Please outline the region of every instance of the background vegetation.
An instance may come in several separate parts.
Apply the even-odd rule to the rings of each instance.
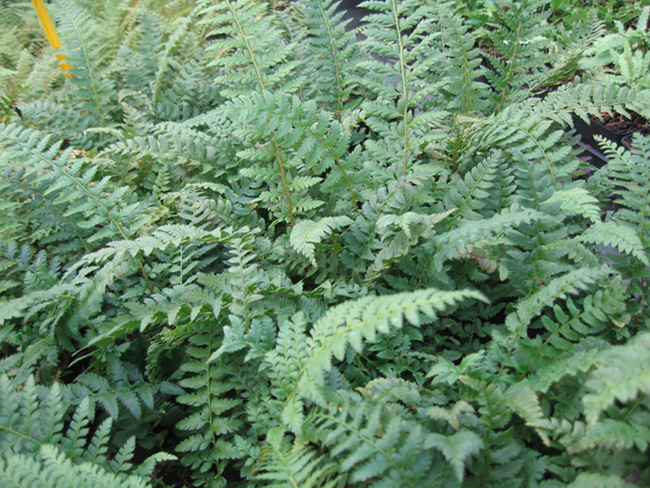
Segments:
[[[584,160],[573,121],[610,116],[649,118],[650,108],[648,9],[641,2],[537,0],[386,0],[363,3],[371,11],[360,30],[348,31],[332,0],[189,2],[56,0],[49,5],[75,77],[65,79],[43,39],[30,3],[4,0],[0,12],[0,214],[0,485],[21,487],[271,486],[276,487],[621,487],[650,485],[650,338],[647,300],[650,275],[650,137],[636,135],[629,151],[602,140],[609,164],[597,169]]]

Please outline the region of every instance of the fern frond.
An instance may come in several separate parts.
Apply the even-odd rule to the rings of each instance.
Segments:
[[[220,339],[214,324],[209,324],[207,331],[195,334],[189,339],[190,345],[187,351],[188,359],[181,368],[188,375],[178,383],[188,392],[178,397],[178,401],[188,407],[189,415],[178,423],[177,428],[186,434],[175,450],[182,452],[181,461],[192,468],[198,486],[209,486],[222,485],[226,482],[222,474],[229,460],[240,457],[241,453],[233,441],[232,435],[240,430],[244,423],[231,411],[240,409],[243,400],[233,397],[229,398],[229,394],[236,386],[230,377],[232,372],[225,358],[220,358],[214,361],[208,361],[210,354],[217,349]]]
[[[334,173],[333,177],[325,179],[322,189],[338,196],[343,188],[349,193],[352,205],[356,208],[357,202],[351,179],[349,160],[355,161],[353,156],[345,157],[349,149],[350,135],[337,121],[330,122],[330,114],[317,109],[315,102],[302,103],[296,96],[290,98],[284,94],[265,92],[261,94],[254,93],[239,97],[225,104],[222,111],[241,127],[234,133],[248,139],[247,148],[239,151],[238,156],[252,161],[264,163],[262,167],[253,166],[240,171],[245,176],[279,183],[277,189],[272,188],[261,196],[264,200],[283,199],[290,217],[302,208],[307,211],[322,205],[321,201],[312,197],[308,191],[320,183],[322,174]],[[290,221],[295,224],[295,218]]]
[[[639,236],[632,227],[612,222],[596,222],[586,230],[583,234],[578,237],[579,241],[592,244],[610,246],[616,247],[621,253],[625,253],[633,256],[646,266],[650,265],[644,246]]]
[[[374,341],[379,333],[388,333],[391,328],[401,328],[405,319],[413,325],[419,325],[423,319],[434,320],[439,313],[465,299],[485,300],[482,294],[468,290],[448,292],[431,289],[393,295],[389,297],[367,297],[340,305],[331,309],[314,324],[307,342],[307,351],[308,359],[302,366],[284,410],[283,417],[286,423],[296,432],[300,431],[302,416],[299,411],[301,400],[299,396],[315,400],[320,403],[325,401],[321,387],[324,381],[324,373],[332,368],[332,362],[334,358],[342,360],[349,346],[359,353],[363,349],[364,341]]]
[[[459,5],[453,2],[439,2],[435,11],[440,23],[442,39],[442,49],[450,63],[445,67],[440,89],[447,102],[447,110],[452,113],[471,115],[475,112],[487,112],[488,105],[484,95],[487,91],[487,85],[479,80],[486,70],[481,64],[481,50],[476,47],[476,40],[468,25],[458,12]]]
[[[48,488],[76,488],[80,486],[93,486],[99,488],[114,488],[118,486],[122,488],[150,488],[151,486],[145,479],[134,475],[126,477],[114,474],[97,465],[90,463],[82,463],[76,466],[62,454],[53,445],[45,445],[40,448],[41,463],[24,455],[13,455],[6,460],[0,458],[0,480],[4,486]]]
[[[490,155],[465,174],[462,178],[458,175],[454,175],[453,185],[444,196],[446,207],[450,209],[456,208],[453,218],[449,222],[447,229],[453,228],[455,223],[461,218],[475,220],[479,220],[484,217],[479,211],[490,206],[500,207],[498,203],[490,201],[493,194],[493,188],[503,169],[501,165],[502,154],[498,152]]]
[[[585,189],[578,186],[573,188],[555,191],[548,200],[549,204],[557,201],[561,201],[561,208],[564,214],[568,216],[577,215],[581,216],[595,223],[600,217],[600,210],[597,198],[592,195]]]
[[[648,218],[650,214],[650,163],[650,136],[639,136],[634,139],[632,151],[625,151],[608,141],[600,140],[610,161],[608,165],[610,173],[610,178],[607,184],[612,190],[616,187],[617,198],[615,202],[623,207],[612,216],[612,220],[631,225],[639,236],[646,252],[650,249]]]
[[[365,17],[368,24],[363,31],[368,37],[364,44],[378,59],[364,61],[358,65],[367,72],[359,83],[369,88],[375,96],[373,100],[366,101],[362,106],[367,113],[366,124],[381,137],[376,141],[368,141],[365,146],[371,156],[398,175],[405,175],[422,149],[427,133],[448,116],[446,111],[415,112],[418,106],[426,100],[426,74],[441,56],[434,46],[433,23],[436,17],[431,8],[413,0],[399,1],[386,0],[365,2],[360,5],[375,12]]]
[[[368,483],[372,486],[381,486],[386,483],[395,486],[420,486],[421,481],[426,478],[433,466],[440,467],[428,443],[428,437],[419,424],[406,421],[394,415],[381,403],[375,405],[362,402],[356,395],[346,395],[343,405],[315,414],[313,419],[316,431],[332,454],[340,459],[339,472],[349,473],[349,483]]]
[[[298,252],[307,257],[311,262],[313,266],[317,266],[315,258],[315,244],[320,243],[328,234],[349,224],[353,221],[347,217],[343,216],[341,217],[326,217],[318,221],[304,221],[298,222],[291,232],[290,239],[291,246]]]
[[[208,35],[216,39],[208,46],[207,53],[214,53],[213,65],[223,67],[223,74],[216,80],[222,87],[222,95],[233,96],[249,90],[272,90],[281,85],[286,94],[296,90],[300,80],[289,79],[296,62],[291,61],[293,46],[282,39],[281,31],[273,26],[274,15],[261,15],[266,8],[265,2],[236,0],[225,0],[217,3],[201,2],[198,6],[199,25],[207,25]]]
[[[579,474],[575,480],[571,484],[567,485],[570,488],[591,488],[595,487],[604,488],[631,488],[634,486],[628,483],[619,476],[615,475],[608,475],[588,472]]]
[[[617,400],[625,403],[635,398],[639,395],[650,395],[650,335],[646,333],[638,336],[626,345],[616,346],[602,353],[598,359],[596,368],[589,376],[586,387],[591,391],[583,397],[586,419],[589,425],[593,427],[598,421],[600,414]]]
[[[107,63],[108,52],[103,49],[102,38],[99,28],[86,12],[82,8],[67,0],[57,0],[57,10],[58,30],[61,37],[64,51],[72,68],[73,78],[69,78],[68,82],[72,87],[71,96],[79,111],[85,111],[92,115],[90,125],[94,127],[110,127],[112,123],[112,111],[115,105],[117,92],[113,80],[108,76]]]
[[[576,447],[576,450],[586,450],[595,448],[600,446],[608,448],[625,449],[635,447],[642,451],[646,450],[650,441],[650,428],[630,422],[610,419],[602,419],[590,429],[586,431],[584,436]]]
[[[581,290],[586,290],[598,280],[607,276],[613,272],[606,266],[598,268],[583,268],[571,271],[554,279],[531,296],[518,302],[515,312],[510,313],[506,318],[505,325],[511,333],[518,337],[524,337],[531,320],[542,312],[545,307],[550,305],[559,298],[564,298],[569,293],[574,294]]]
[[[292,443],[283,433],[281,429],[274,429],[267,433],[266,443],[261,446],[258,464],[255,470],[255,479],[267,481],[265,485],[274,488],[293,488],[297,487],[306,488],[333,488],[341,483],[341,477],[338,473],[338,468],[334,462],[327,461],[306,443],[296,440]]]
[[[359,48],[353,33],[347,32],[345,28],[347,21],[342,20],[343,12],[338,9],[342,2],[335,0],[311,0],[306,2],[302,2],[299,7],[305,16],[301,21],[308,29],[305,41],[307,45],[306,52],[309,59],[308,68],[311,72],[307,76],[310,82],[307,87],[308,99],[315,99],[319,104],[335,114],[336,119],[341,122],[345,114],[359,103],[350,101],[356,82],[353,75],[360,56]]]
[[[475,246],[480,248],[485,242],[491,239],[498,239],[499,235],[503,233],[513,226],[519,224],[533,221],[540,218],[540,214],[537,210],[523,208],[513,205],[512,207],[503,209],[500,213],[488,218],[476,221],[472,220],[463,221],[454,229],[434,236],[433,240],[438,250],[434,256],[433,263],[437,271],[442,270],[445,261],[473,252]]]
[[[430,448],[435,448],[441,451],[445,458],[453,467],[456,478],[462,483],[464,476],[464,472],[465,466],[469,458],[479,453],[483,447],[483,443],[480,437],[472,431],[462,429],[457,432],[449,436],[438,434],[428,434],[425,443],[425,447]]]
[[[553,316],[545,315],[541,316],[541,323],[549,333],[543,337],[543,341],[538,338],[530,341],[524,340],[523,344],[531,358],[528,368],[530,372],[537,360],[542,358],[554,365],[558,360],[556,356],[558,351],[565,351],[570,348],[582,338],[589,335],[594,335],[603,329],[608,320],[616,321],[621,315],[625,309],[625,289],[622,285],[619,278],[615,278],[607,288],[598,290],[595,294],[587,295],[581,303],[577,304],[569,297],[565,298],[564,307],[556,303],[553,307]],[[584,364],[593,364],[591,361]]]
[[[44,196],[55,195],[50,201],[59,208],[76,227],[72,227],[73,238],[81,238],[74,232],[83,233],[82,243],[100,245],[108,240],[117,236],[125,239],[134,234],[142,224],[142,217],[148,205],[126,197],[128,187],[112,187],[109,180],[105,178],[97,178],[98,167],[91,165],[87,158],[74,156],[72,148],[59,154],[60,143],[50,145],[49,139],[40,132],[12,125],[0,129],[0,140],[5,145],[2,149],[6,164],[12,163],[20,165],[25,171],[19,176],[26,185],[37,187]]]
[[[539,73],[546,71],[546,58],[543,54],[549,41],[549,37],[545,35],[551,27],[547,20],[551,13],[546,7],[547,0],[526,0],[519,2],[504,0],[498,5],[490,5],[490,21],[492,29],[487,31],[492,45],[491,51],[487,56],[495,72],[488,71],[485,76],[495,90],[494,100],[496,113],[519,98],[521,90],[539,77]]]

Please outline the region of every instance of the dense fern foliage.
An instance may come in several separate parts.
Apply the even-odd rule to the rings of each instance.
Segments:
[[[604,24],[593,11],[558,29],[553,23],[568,3],[548,0],[371,0],[361,4],[369,13],[360,28],[351,31],[336,0],[107,1],[59,0],[49,3],[73,76],[65,78],[44,44],[28,4],[2,1],[0,45],[0,190],[0,486],[22,487],[461,487],[650,486],[650,313],[650,136],[635,135],[629,150],[602,140],[609,163],[597,170],[582,158],[573,120],[610,115],[650,117],[648,8],[631,24]]]

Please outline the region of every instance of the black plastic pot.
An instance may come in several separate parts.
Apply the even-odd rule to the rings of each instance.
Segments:
[[[574,125],[581,137],[581,141],[598,151],[599,145],[595,138],[598,135],[618,145],[622,145],[623,138],[630,135],[630,133],[621,133],[614,130],[610,127],[592,118],[588,124],[578,116],[574,115],[573,118]]]
[[[600,168],[607,164],[608,160],[606,156],[601,152],[588,144],[587,144],[580,140],[579,145],[582,149],[582,152],[579,156],[580,159],[587,162],[595,167]]]
[[[632,136],[636,133],[632,133],[630,134],[629,134],[622,139],[622,144],[625,148],[629,150],[634,148],[633,144],[632,143]]]

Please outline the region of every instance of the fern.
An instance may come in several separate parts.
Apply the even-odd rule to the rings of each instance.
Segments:
[[[439,3],[434,12],[440,23],[442,30],[442,49],[446,58],[452,61],[452,65],[445,68],[446,73],[441,88],[442,93],[448,101],[447,108],[450,112],[467,115],[471,115],[475,112],[485,112],[488,108],[483,96],[486,91],[486,85],[479,80],[483,75],[485,68],[481,67],[481,61],[480,49],[475,48],[476,41],[469,28],[457,11],[458,6],[451,2]]]
[[[123,198],[128,188],[111,188],[108,179],[96,179],[97,167],[90,166],[85,157],[75,158],[71,149],[59,154],[60,143],[52,145],[39,132],[14,126],[5,126],[0,134],[0,139],[5,144],[3,149],[6,163],[20,161],[24,171],[19,177],[28,185],[39,188],[41,194],[66,218],[67,228],[63,229],[68,240],[72,237],[81,240],[82,245],[89,246],[104,242],[116,236],[124,239],[134,234],[142,224],[139,221],[147,205]],[[47,195],[56,193],[56,198]]]
[[[597,421],[600,414],[616,400],[627,402],[639,395],[648,395],[648,359],[647,348],[648,334],[640,334],[630,344],[616,347],[602,353],[598,360],[597,367],[588,380],[587,387],[592,391],[582,399],[585,405],[585,415],[589,424],[593,426]]]
[[[420,313],[429,319],[434,319],[438,312],[460,300],[467,298],[482,299],[481,295],[471,291],[453,292],[441,292],[433,289],[394,295],[391,300],[374,297],[368,297],[333,308],[314,324],[311,335],[307,342],[307,360],[302,365],[284,409],[283,418],[294,432],[298,432],[303,421],[301,413],[302,402],[299,395],[323,404],[325,400],[321,386],[324,381],[324,372],[330,370],[333,358],[342,359],[349,345],[359,353],[363,346],[363,339],[373,341],[379,332],[387,333],[391,327],[401,327],[405,318],[416,326],[421,322]]]
[[[342,457],[340,471],[350,473],[350,482],[368,483],[372,486],[377,486],[373,479],[384,479],[397,486],[422,486],[422,480],[436,464],[433,455],[426,445],[426,436],[419,426],[410,424],[397,417],[390,418],[389,413],[381,404],[364,406],[354,404],[355,398],[350,396],[342,408],[316,415],[316,431],[323,431],[323,443],[329,447],[333,455]]]
[[[298,252],[306,256],[315,267],[317,264],[315,258],[315,244],[317,244],[328,234],[337,229],[350,223],[350,219],[346,217],[327,217],[317,222],[309,221],[303,221],[298,223],[292,230],[290,240],[292,247]]]
[[[393,62],[384,62],[377,60],[366,60],[358,66],[368,71],[363,83],[374,93],[375,99],[362,104],[367,113],[366,123],[381,138],[377,141],[369,140],[365,146],[372,157],[387,167],[393,167],[394,175],[406,174],[421,151],[426,132],[432,130],[447,113],[443,111],[416,114],[416,109],[428,93],[423,79],[425,72],[439,59],[430,47],[432,42],[432,13],[427,6],[421,6],[415,1],[397,2],[393,0],[363,2],[360,6],[376,11],[365,19],[370,23],[363,31],[368,37],[365,43],[369,51],[379,57],[394,60]]]
[[[494,102],[497,113],[510,104],[511,100],[516,100],[519,95],[519,91],[537,77],[539,72],[544,70],[544,59],[542,55],[548,38],[545,34],[550,27],[547,21],[551,11],[543,10],[547,0],[527,0],[520,2],[504,0],[490,10],[491,21],[496,29],[490,31],[490,40],[492,44],[492,52],[487,55],[495,72],[487,72],[486,77],[495,90]]]
[[[124,478],[111,473],[92,463],[73,464],[58,452],[56,448],[50,445],[44,445],[39,452],[42,457],[42,464],[23,455],[15,455],[6,460],[0,460],[0,480],[8,486],[23,487],[27,486],[43,488],[89,486],[105,487],[106,488],[118,486],[126,488],[145,488],[151,485],[143,478],[136,476]]]
[[[59,33],[62,39],[63,48],[71,66],[74,77],[68,79],[72,87],[71,97],[76,106],[78,111],[87,111],[90,118],[89,123],[90,127],[111,127],[113,115],[110,111],[115,104],[116,92],[114,82],[107,75],[107,53],[102,50],[100,31],[89,15],[73,3],[66,0],[59,0],[57,4],[57,15],[59,22]]]
[[[353,34],[346,31],[345,26],[346,22],[342,22],[343,12],[337,10],[341,3],[333,0],[312,0],[299,7],[305,15],[302,21],[306,26],[309,34],[305,40],[307,44],[305,49],[311,60],[309,64],[310,73],[307,77],[316,82],[309,86],[306,94],[310,99],[314,99],[335,115],[336,119],[341,122],[349,110],[359,103],[349,102],[356,86],[354,74],[359,53],[359,49]]]
[[[180,430],[188,433],[176,448],[182,454],[181,461],[192,469],[195,474],[197,485],[222,486],[226,481],[222,475],[228,460],[241,456],[231,436],[242,427],[242,421],[227,412],[233,409],[240,410],[241,399],[229,398],[225,395],[235,387],[232,381],[228,381],[229,365],[223,360],[208,362],[209,353],[217,347],[218,336],[209,330],[192,337],[187,353],[190,360],[183,365],[183,370],[191,374],[180,382],[180,386],[188,389],[187,393],[178,397],[178,401],[189,407],[191,413],[177,425]]]
[[[48,469],[54,462],[64,466],[71,477],[83,477],[84,471],[92,478],[99,475],[98,482],[104,477],[112,483],[136,480],[144,486],[145,478],[123,476],[134,468],[126,461],[133,456],[134,442],[129,442],[112,457],[108,455],[111,426],[111,418],[102,421],[92,436],[90,432],[91,423],[96,421],[93,404],[88,397],[80,403],[68,424],[66,420],[71,403],[65,390],[57,384],[50,389],[36,388],[33,376],[21,385],[15,380],[2,376],[3,395],[0,402],[0,479],[15,486],[25,486],[19,483],[30,483],[40,478],[44,486],[60,486],[49,479]],[[163,453],[155,457],[160,460],[174,458]],[[143,474],[151,474],[143,463]],[[71,480],[69,486],[77,486]],[[56,476],[60,478],[63,473],[59,472]]]
[[[266,7],[263,2],[247,2],[226,0],[210,6],[207,2],[199,4],[200,23],[207,26],[209,35],[215,37],[224,36],[224,40],[213,42],[208,49],[208,53],[223,53],[216,57],[214,64],[224,68],[224,73],[216,80],[225,87],[222,93],[226,96],[233,96],[245,89],[271,90],[275,87],[287,83],[283,88],[286,94],[294,91],[299,80],[289,80],[289,75],[295,63],[290,60],[292,47],[283,40],[278,29],[274,28],[271,21],[273,17],[260,15]],[[246,69],[236,69],[241,66]]]
[[[648,136],[634,136],[630,150],[601,143],[610,162],[589,177],[573,122],[606,115],[647,116],[647,9],[641,11],[635,28],[597,19],[609,6],[571,5],[574,22],[559,14],[570,2],[541,0],[366,1],[364,23],[354,28],[333,0],[157,2],[62,0],[50,4],[63,45],[59,53],[47,49],[30,3],[3,0],[0,10],[0,272],[0,484],[10,486],[348,486],[605,486],[648,485],[648,260]],[[55,60],[64,53],[75,77],[65,78]]]
[[[267,438],[267,443],[261,447],[259,466],[259,472],[254,478],[267,481],[267,486],[278,488],[283,487],[333,487],[339,485],[341,477],[335,475],[337,467],[332,463],[325,462],[305,444],[294,440],[293,446],[280,429],[269,431]]]

